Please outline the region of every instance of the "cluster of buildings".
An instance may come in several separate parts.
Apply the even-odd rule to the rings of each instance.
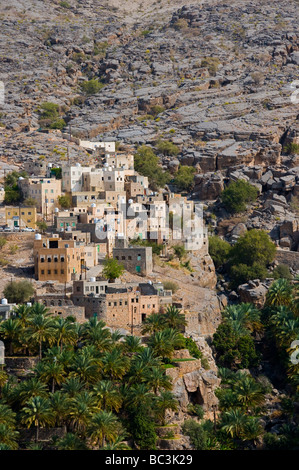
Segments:
[[[45,235],[36,232],[33,249],[35,280],[68,286],[72,292],[48,293],[37,294],[36,300],[45,304],[52,312],[63,316],[74,314],[79,322],[95,316],[104,320],[110,327],[121,328],[134,332],[138,330],[147,316],[154,312],[161,312],[172,303],[172,292],[164,289],[162,284],[144,280],[152,274],[153,266],[152,248],[148,242],[160,244],[165,250],[173,244],[183,243],[187,250],[198,251],[205,255],[208,251],[207,231],[203,225],[201,208],[196,207],[192,201],[166,190],[154,193],[149,187],[148,178],[134,171],[134,158],[133,154],[117,153],[112,146],[103,149],[104,153],[100,163],[94,166],[87,166],[63,164],[58,172],[43,162],[31,167],[30,177],[26,178],[19,177],[18,185],[24,199],[34,199],[34,206],[6,207],[6,223],[35,228],[38,218],[47,222],[48,230]],[[107,257],[116,259],[130,273],[140,275],[143,279],[136,283],[122,283],[119,279],[112,283],[102,277],[100,272],[94,276],[95,268],[102,265]],[[66,194],[71,202],[69,209],[61,209],[59,198]]]

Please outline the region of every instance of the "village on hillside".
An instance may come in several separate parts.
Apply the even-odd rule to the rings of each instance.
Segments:
[[[155,313],[163,313],[168,306],[175,305],[187,315],[188,323],[195,333],[199,333],[198,311],[190,309],[190,305],[174,297],[174,291],[179,287],[173,280],[161,282],[158,272],[154,272],[154,265],[173,260],[175,253],[180,261],[188,252],[199,259],[208,258],[208,238],[202,215],[202,207],[186,197],[166,189],[153,191],[149,187],[148,178],[134,170],[134,155],[115,151],[115,142],[94,142],[80,141],[80,145],[89,149],[94,156],[94,164],[87,166],[65,162],[60,167],[46,161],[24,162],[24,176],[18,176],[17,185],[21,195],[19,205],[4,205],[5,224],[0,229],[3,233],[2,237],[11,235],[34,238],[32,249],[29,253],[28,266],[32,263],[31,275],[35,288],[34,301],[44,304],[51,313],[65,317],[72,315],[79,323],[94,317],[102,320],[111,328],[120,329],[127,334],[137,334],[148,315]],[[7,319],[13,313],[15,305],[2,298],[0,310],[2,317]],[[191,273],[190,260],[177,267]]]

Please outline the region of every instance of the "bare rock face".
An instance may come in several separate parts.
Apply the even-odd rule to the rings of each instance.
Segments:
[[[208,173],[203,175],[199,174],[195,175],[194,182],[193,197],[200,200],[216,200],[220,195],[224,188],[224,180],[223,175],[219,172],[215,173]]]
[[[181,362],[179,366],[173,369],[167,369],[166,372],[172,379],[173,383],[173,393],[180,405],[180,411],[178,417],[173,415],[173,419],[180,419],[183,413],[187,411],[187,407],[190,402],[200,404],[203,408],[206,414],[211,414],[218,405],[218,400],[215,394],[215,390],[219,387],[221,380],[217,376],[215,370],[206,370],[201,367],[200,360]]]
[[[238,292],[240,297],[240,301],[246,303],[250,303],[254,304],[257,308],[261,308],[264,306],[266,299],[266,295],[269,287],[266,283],[262,283],[258,280],[254,280],[242,285],[238,286]]]

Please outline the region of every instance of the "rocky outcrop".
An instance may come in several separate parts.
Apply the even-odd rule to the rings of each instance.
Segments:
[[[240,297],[240,301],[246,303],[251,303],[258,308],[262,308],[264,306],[266,299],[266,295],[268,291],[269,287],[273,280],[269,281],[268,283],[264,282],[263,283],[258,280],[252,280],[245,284],[238,286],[238,293]]]
[[[189,361],[177,363],[177,367],[171,369],[167,369],[166,372],[172,379],[173,385],[173,394],[179,402],[179,412],[176,414],[172,414],[172,420],[173,422],[182,420],[183,417],[186,412],[189,403],[198,404],[202,406],[207,417],[211,417],[218,405],[218,400],[214,393],[220,384],[220,380],[217,376],[215,370],[206,370],[201,367],[201,360],[194,360],[193,361]]]

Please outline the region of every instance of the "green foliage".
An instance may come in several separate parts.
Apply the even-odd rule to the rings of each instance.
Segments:
[[[265,231],[261,230],[254,229],[247,232],[242,236],[238,240],[232,249],[231,255],[231,259],[233,264],[238,264],[242,263],[247,264],[252,266],[254,263],[258,263],[263,266],[265,266],[272,262],[275,256],[276,252],[276,248],[274,244],[269,236]]]
[[[165,140],[159,140],[156,145],[157,150],[160,154],[161,153],[166,156],[175,156],[179,154],[179,149],[173,142]]]
[[[133,439],[138,449],[155,450],[157,438],[155,429],[158,424],[165,423],[167,409],[177,410],[177,403],[170,391],[172,387],[171,380],[165,373],[160,360],[149,347],[142,347],[137,337],[126,337],[123,342],[121,335],[110,332],[103,321],[97,321],[94,317],[82,325],[68,319],[52,316],[42,304],[34,303],[33,306],[19,305],[15,310],[16,316],[2,322],[0,328],[0,336],[17,354],[22,356],[26,350],[35,355],[40,348],[40,360],[28,376],[24,376],[21,380],[9,377],[0,371],[0,390],[5,404],[0,403],[0,449],[18,449],[19,436],[15,427],[35,427],[36,433],[35,449],[42,448],[39,444],[39,431],[41,427],[49,428],[66,426],[68,432],[62,439],[54,437],[50,447],[59,450],[84,450],[91,446],[105,450],[120,450],[127,449],[124,439]],[[181,336],[177,332],[166,329],[165,342],[176,346],[181,340]]]
[[[192,190],[194,183],[194,179],[195,169],[194,167],[186,166],[180,166],[175,176],[174,181],[175,186],[177,186],[180,191],[186,191],[190,192]]]
[[[206,57],[208,58],[204,58],[201,63],[201,67],[203,67],[207,68],[210,74],[210,75],[215,76],[217,72],[220,62],[218,58],[214,57]]]
[[[24,171],[19,172],[15,171],[13,171],[6,175],[4,182],[5,196],[4,200],[5,204],[9,205],[10,204],[15,204],[21,201],[23,197],[21,192],[18,186],[18,181],[19,177],[28,178],[28,174]]]
[[[118,278],[124,273],[124,269],[123,265],[119,263],[116,259],[110,258],[106,258],[103,269],[102,273],[105,278],[110,280],[114,280]]]
[[[55,119],[59,117],[59,105],[49,102],[45,102],[40,105],[40,118],[43,119]]]
[[[37,201],[33,198],[31,197],[27,197],[24,201],[24,205],[27,206],[33,207],[37,205]]]
[[[160,187],[164,187],[170,180],[170,176],[166,171],[165,173],[159,165],[159,160],[158,158],[150,147],[143,145],[138,147],[137,151],[134,157],[134,167],[137,172],[143,175],[148,177],[150,186],[154,189],[158,189]]]
[[[49,126],[50,129],[60,129],[60,130],[64,128],[65,126],[66,128],[66,121],[65,123],[64,119],[60,118],[61,119],[58,119],[52,122],[51,123]]]
[[[39,123],[42,128],[61,129],[66,126],[65,120],[60,117],[60,112],[59,105],[49,102],[45,102],[40,105],[39,110]]]
[[[182,429],[183,433],[189,436],[192,444],[193,444],[196,450],[211,450],[217,448],[217,442],[213,430],[213,423],[210,421],[206,421],[202,423],[198,423],[197,421],[191,420],[186,420],[183,424]]]
[[[157,435],[155,431],[155,426],[154,421],[150,419],[148,415],[141,410],[137,412],[130,417],[130,428],[132,436],[137,445],[140,450],[155,450],[156,448]]]
[[[4,249],[3,248],[7,243],[7,239],[4,237],[0,237],[0,250]]]
[[[172,281],[165,281],[164,280],[163,285],[164,290],[171,290],[173,294],[177,292],[179,288],[178,284]]]
[[[152,253],[158,255],[160,255],[163,248],[163,244],[157,244],[156,242],[147,240],[142,240],[139,238],[133,240],[132,241],[131,239],[130,244],[136,246],[140,246],[151,247],[152,249]]]
[[[173,248],[175,254],[179,259],[180,260],[186,256],[186,252],[187,253],[185,248],[184,245],[177,244],[179,245],[175,245],[171,248]]]
[[[189,403],[188,407],[187,408],[189,413],[196,416],[200,419],[203,419],[204,413],[204,411],[201,405],[197,404]]]
[[[264,279],[268,276],[268,272],[266,268],[262,266],[256,261],[251,267],[246,264],[239,263],[241,264],[231,266],[230,275],[232,280],[231,285],[232,288],[235,288],[242,284],[254,279]]]
[[[41,221],[37,221],[36,224],[39,230],[43,233],[47,230],[48,225],[47,224],[44,220],[39,220]]]
[[[153,117],[155,118],[160,114],[165,111],[165,108],[164,107],[159,105],[156,105],[152,107],[151,108],[150,112]]]
[[[247,204],[256,200],[258,195],[258,191],[256,187],[247,182],[243,180],[238,180],[235,182],[230,183],[228,187],[224,189],[221,195],[221,200],[225,207],[229,212],[234,213],[242,212],[246,210],[246,204]]]
[[[72,202],[71,195],[68,193],[64,194],[66,195],[60,196],[58,198],[58,202],[61,208],[64,209],[68,209],[72,207]]]
[[[89,96],[97,94],[104,86],[105,85],[96,79],[92,79],[84,82],[80,85],[82,90],[85,95]]]
[[[260,279],[264,279],[268,274],[266,266],[273,261],[276,251],[276,247],[267,233],[262,230],[253,229],[247,232],[242,236],[238,240],[232,248],[230,252],[230,261],[229,259],[230,268],[229,272],[232,279],[232,286],[235,287],[251,279],[259,278]]]
[[[56,168],[51,168],[51,175],[52,175],[57,179],[61,179],[62,177],[62,168],[58,167]]]
[[[258,366],[260,360],[260,356],[256,351],[254,342],[250,335],[243,335],[241,336],[235,332],[232,325],[226,321],[225,321],[219,325],[213,336],[213,344],[215,348],[217,361],[220,366],[235,369],[239,369]]]
[[[276,307],[283,306],[287,306],[291,303],[293,291],[292,285],[290,284],[289,280],[282,278],[275,280],[270,287],[267,293],[266,300],[266,304],[272,306]]]
[[[71,6],[67,1],[63,0],[64,1],[61,1],[59,5],[63,8],[68,9],[72,8],[71,7]]]
[[[198,348],[195,342],[191,337],[187,337],[186,339],[185,337],[185,347],[189,350],[190,356],[195,358],[198,359],[202,358],[203,356],[201,352]]]
[[[23,303],[29,300],[33,296],[34,292],[34,288],[31,282],[26,280],[22,281],[14,281],[7,284],[6,285],[3,292],[4,296],[8,301],[10,303]]]
[[[286,145],[283,148],[284,153],[291,154],[299,155],[299,144],[295,143],[290,143]]]
[[[282,264],[277,265],[274,270],[272,276],[273,274],[274,279],[279,279],[281,278],[289,280],[293,278],[292,274],[290,273],[290,269],[288,265]]]
[[[215,265],[216,270],[227,262],[230,256],[231,249],[231,245],[226,241],[215,235],[216,236],[213,236],[209,237],[209,253]]]

